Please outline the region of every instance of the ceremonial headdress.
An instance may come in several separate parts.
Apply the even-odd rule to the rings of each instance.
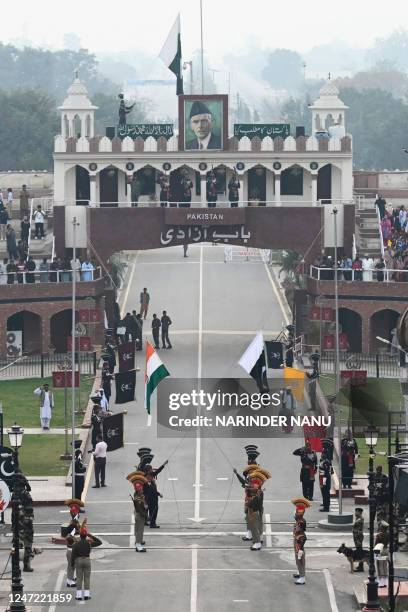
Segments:
[[[310,507],[311,506],[310,501],[302,497],[298,497],[300,498],[295,498],[291,500],[292,504],[294,504],[296,508],[295,514],[299,515],[303,515],[305,513],[306,509]]]
[[[247,475],[254,471],[259,469],[260,466],[258,464],[254,463],[255,464],[248,464],[243,471],[243,473]]]
[[[82,500],[75,498],[72,498],[65,500],[64,504],[71,508],[71,507],[75,507],[73,506],[80,508],[84,506],[84,502]]]
[[[140,483],[142,486],[148,483],[148,481],[146,477],[145,476],[144,472],[140,471],[141,470],[137,470],[127,475],[126,479],[134,485],[136,483]]]
[[[204,102],[197,100],[193,102],[189,115],[190,120],[193,116],[203,114],[212,114],[210,110]]]

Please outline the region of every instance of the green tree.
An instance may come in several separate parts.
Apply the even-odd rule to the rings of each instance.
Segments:
[[[374,46],[368,53],[368,60],[375,63],[379,61],[386,61],[397,69],[406,70],[408,63],[408,31],[402,28],[392,32],[390,36],[376,39]]]
[[[287,49],[276,49],[269,54],[268,60],[266,65],[262,72],[262,76],[270,85],[274,89],[282,89],[290,91],[298,91],[303,83],[304,79],[303,73],[302,60],[301,56],[297,52]]]
[[[0,123],[1,129],[0,170],[40,170],[52,168],[53,137],[59,130],[59,119],[57,114],[55,100],[44,93],[33,90],[22,90],[9,93],[0,90]]]

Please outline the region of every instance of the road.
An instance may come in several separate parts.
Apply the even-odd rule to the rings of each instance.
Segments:
[[[92,578],[92,600],[83,604],[90,610],[142,610],[146,612],[216,612],[256,609],[263,611],[346,612],[355,610],[351,588],[360,578],[349,577],[347,561],[336,553],[336,547],[350,536],[323,532],[318,528],[320,492],[316,492],[314,505],[307,513],[308,525],[307,560],[308,570],[306,586],[295,586],[292,576],[294,565],[291,529],[294,509],[290,499],[301,492],[299,478],[299,461],[291,452],[303,443],[300,437],[252,440],[238,439],[157,439],[154,403],[150,420],[143,407],[144,353],[138,353],[137,397],[135,402],[127,405],[125,447],[108,456],[106,489],[87,489],[86,504],[90,530],[103,538],[104,550],[95,551]],[[286,321],[279,292],[267,267],[261,262],[224,262],[222,246],[203,245],[189,248],[188,258],[184,258],[181,247],[139,253],[123,294],[123,313],[138,308],[139,292],[146,286],[152,298],[144,332],[150,332],[151,315],[166,310],[172,319],[171,338],[173,350],[160,350],[160,356],[173,377],[195,378],[243,376],[243,371],[236,363],[257,330],[263,330],[266,338],[276,336]],[[152,446],[155,467],[169,458],[169,464],[158,478],[158,487],[164,497],[160,505],[157,530],[145,529],[147,554],[135,554],[132,520],[131,488],[125,478],[138,462],[137,446]],[[241,538],[244,532],[243,509],[243,491],[232,472],[233,466],[242,470],[247,460],[243,447],[250,442],[258,443],[261,451],[259,463],[273,473],[265,488],[265,548],[260,552],[252,552]],[[53,591],[64,581],[65,553],[53,547],[35,560],[36,573],[26,578],[27,587],[36,584]],[[68,516],[62,508],[36,510],[38,543],[47,544],[50,535]]]

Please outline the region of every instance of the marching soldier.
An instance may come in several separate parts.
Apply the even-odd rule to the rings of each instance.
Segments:
[[[320,510],[320,512],[329,512],[330,508],[331,475],[333,471],[331,461],[324,447],[320,458],[319,467],[319,481],[322,497],[323,506]]]
[[[306,534],[306,522],[304,518],[305,509],[311,506],[308,500],[304,498],[296,498],[291,501],[296,506],[295,515],[295,522],[293,532],[293,536],[295,559],[298,572],[292,576],[296,579],[294,584],[301,585],[305,585],[305,578],[306,562],[304,545],[307,539]]]
[[[363,508],[355,508],[355,519],[352,530],[354,543],[356,549],[362,556],[362,552],[364,535],[364,527]],[[355,571],[361,572],[364,571],[363,561],[361,559]]]
[[[261,487],[255,479],[251,479],[250,484],[246,487],[245,508],[247,515],[247,522],[249,530],[252,535],[252,539],[253,543],[249,550],[253,551],[259,550],[263,547],[261,541],[262,535],[262,511],[263,509],[262,504]]]
[[[84,487],[85,479],[85,474],[87,470],[86,466],[83,462],[83,457],[80,448],[76,448],[75,451],[75,495],[80,501]]]
[[[79,535],[80,529],[79,517],[80,509],[85,504],[79,499],[70,499],[65,502],[69,509],[71,519],[69,524],[67,527],[63,527],[61,531],[62,535],[66,538],[66,543],[67,547],[66,551],[67,567],[67,587],[76,587],[75,570],[71,565],[72,547],[77,540]]]
[[[74,543],[72,547],[71,562],[71,566],[76,572],[76,580],[77,584],[76,593],[76,600],[87,600],[91,599],[90,590],[91,564],[91,560],[90,556],[92,548],[102,545],[102,541],[88,532],[85,519],[80,529],[79,536],[80,536],[79,540]]]
[[[302,484],[302,490],[304,498],[312,501],[313,497],[315,476],[317,469],[317,454],[312,450],[310,442],[306,440],[305,446],[295,450],[292,455],[300,456],[301,460],[300,480]]]
[[[147,502],[149,513],[149,524],[151,528],[159,528],[156,522],[158,511],[158,499],[163,496],[158,491],[156,481],[157,477],[167,464],[169,460],[166,460],[159,468],[155,469],[149,463],[144,466],[144,471],[147,481],[147,483],[144,488],[144,494]],[[146,458],[152,460],[153,456],[151,455]]]
[[[133,485],[134,493],[132,500],[133,501],[135,522],[134,523],[135,547],[135,551],[143,553],[146,552],[144,537],[144,527],[147,519],[148,509],[144,494],[144,488],[149,482],[142,471],[137,470],[131,473],[127,476],[127,480]]]

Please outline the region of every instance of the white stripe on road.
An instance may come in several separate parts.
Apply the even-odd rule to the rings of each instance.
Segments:
[[[62,588],[62,584],[64,575],[64,570],[60,570],[58,574],[55,586],[54,592],[56,593],[60,593]],[[55,612],[56,610],[56,605],[54,604],[49,607],[49,608],[48,612]]]
[[[198,344],[197,367],[197,373],[198,385],[201,385],[202,369],[202,346],[203,300],[203,250],[201,246],[200,251],[199,285],[199,303],[198,326]],[[200,480],[201,452],[201,439],[199,433],[196,438],[195,453],[195,484],[193,485],[195,489],[194,510],[194,522],[199,523],[200,521],[200,491],[201,487]]]
[[[233,603],[249,603],[249,600],[233,600]]]
[[[147,427],[150,427],[152,423],[152,414],[150,414],[152,413],[148,414],[147,421]]]
[[[129,544],[130,548],[135,548],[135,536],[134,532],[135,518],[133,511],[131,514],[131,521],[129,539]]]
[[[191,574],[191,587],[190,608],[190,612],[197,612],[197,605],[198,575],[197,571],[198,567],[198,556],[197,545],[193,545],[192,551]]]
[[[230,479],[227,477],[217,477],[217,481],[227,481]]]
[[[248,532],[244,531],[202,531],[199,529],[190,529],[187,531],[182,532],[176,531],[149,531],[149,536],[164,537],[162,536],[185,537],[193,537],[212,536],[216,537],[237,536],[242,536]],[[309,544],[315,543],[315,536],[325,536],[328,540],[337,538],[345,540],[344,539],[345,532],[333,532],[309,532],[308,540]],[[105,536],[129,536],[130,531],[124,531],[122,532],[93,532],[94,535],[102,537]],[[271,531],[268,535],[273,536],[286,536],[293,540],[292,531],[278,532]],[[51,532],[47,533],[37,533],[34,537],[38,539],[55,536],[55,532]],[[5,533],[6,537],[11,537],[11,532]],[[174,523],[174,530],[179,527]]]
[[[168,478],[168,481],[178,481],[178,477],[171,477],[173,478]]]
[[[281,310],[286,323],[287,326],[290,322],[288,317],[279,291],[268,267],[266,263],[265,262],[264,267],[265,269],[269,280]]]
[[[266,543],[266,547],[271,549],[272,545],[272,533],[270,520],[270,514],[268,513],[266,514],[265,515],[265,525]]]
[[[337,606],[335,594],[333,585],[330,573],[328,569],[323,569],[323,572],[328,592],[331,609],[331,612],[339,612],[339,610]]]
[[[123,299],[121,311],[121,318],[123,318],[125,314],[126,310],[127,303],[129,295],[130,289],[132,285],[133,278],[135,270],[139,252],[137,252],[136,255],[135,259],[132,265],[132,268],[128,283],[125,294]]]

